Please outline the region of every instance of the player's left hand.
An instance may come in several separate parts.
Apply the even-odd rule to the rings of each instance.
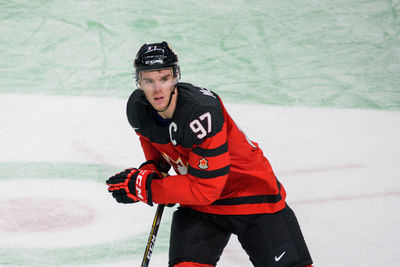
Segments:
[[[161,178],[159,171],[146,170],[142,170],[134,168],[130,168],[123,171],[109,178],[106,182],[108,186],[108,190],[116,200],[117,202],[122,203],[134,203],[139,201],[143,201],[151,206],[153,205],[152,198],[151,189],[151,185],[152,179],[156,179]]]

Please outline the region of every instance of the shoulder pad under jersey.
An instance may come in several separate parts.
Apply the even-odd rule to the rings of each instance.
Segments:
[[[174,141],[184,147],[189,148],[202,143],[206,139],[214,136],[222,130],[224,122],[222,107],[218,96],[210,90],[185,83],[179,83],[178,86],[179,93],[178,102],[170,127],[171,140],[174,144]]]
[[[137,90],[133,91],[128,100],[126,108],[126,112],[128,120],[130,124],[135,130],[141,127],[142,126],[143,128],[143,123],[145,123],[145,116],[143,116],[146,112],[146,106],[147,106],[145,97],[143,91],[139,89],[135,89]]]
[[[166,127],[157,124],[154,118],[154,109],[150,105],[144,96],[144,92],[140,89],[136,89],[131,95],[128,100],[127,105],[126,112],[128,120],[133,129],[139,134],[148,138],[152,142],[160,143],[164,144],[169,142],[168,130]]]

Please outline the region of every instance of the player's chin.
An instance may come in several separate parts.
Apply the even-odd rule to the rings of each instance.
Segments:
[[[167,107],[167,103],[152,103],[153,108],[158,111],[159,110],[163,110]]]

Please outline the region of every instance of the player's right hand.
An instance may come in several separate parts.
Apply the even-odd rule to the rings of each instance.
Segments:
[[[106,182],[108,186],[108,190],[116,200],[119,203],[134,203],[139,201],[136,195],[135,189],[135,185],[138,169],[134,168],[129,168],[109,178]]]

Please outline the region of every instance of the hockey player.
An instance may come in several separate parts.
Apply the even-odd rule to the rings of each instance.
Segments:
[[[127,113],[128,121],[139,137],[146,160],[139,168],[130,168],[109,178],[107,182],[109,191],[119,203],[132,203],[142,201],[150,205],[157,204],[179,203],[179,207],[174,213],[172,221],[169,254],[169,266],[181,267],[186,266],[215,266],[228,242],[231,234],[237,235],[238,239],[254,266],[311,266],[312,261],[295,215],[285,201],[286,192],[275,176],[270,164],[257,144],[249,139],[237,126],[226,110],[219,96],[210,90],[179,81],[181,75],[177,56],[165,42],[142,45],[134,62],[136,81],[139,88],[132,93],[127,104]],[[171,165],[177,175],[165,176]]]

